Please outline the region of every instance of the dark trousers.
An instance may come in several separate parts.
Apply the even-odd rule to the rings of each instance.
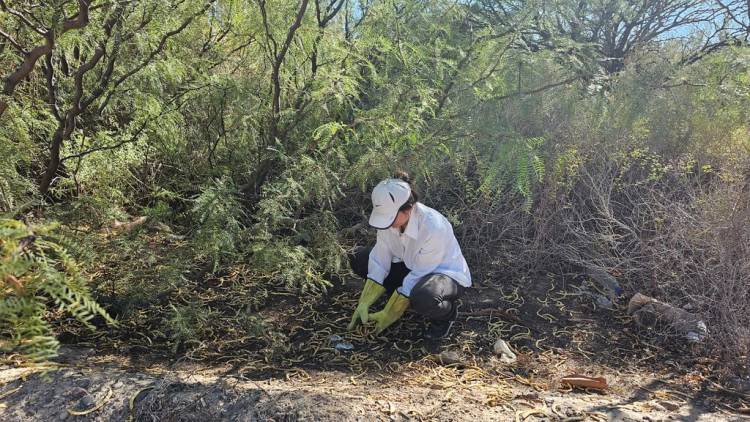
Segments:
[[[456,304],[456,300],[464,294],[465,288],[446,275],[434,273],[421,278],[413,288],[410,295],[410,306],[418,313],[431,320],[444,320],[452,318]],[[388,297],[403,283],[404,278],[410,271],[403,262],[391,263],[390,271],[383,283]],[[350,264],[353,272],[363,278],[367,278],[369,257],[372,247],[364,247],[357,250],[355,254],[350,256]]]

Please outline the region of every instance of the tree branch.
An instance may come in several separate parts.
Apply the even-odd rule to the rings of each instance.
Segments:
[[[300,26],[308,5],[308,0],[302,0],[295,19],[287,32],[286,38],[279,53],[275,56],[271,78],[273,86],[272,99],[272,121],[271,134],[272,138],[276,137],[278,120],[280,112],[280,97],[281,93],[280,78],[280,68],[284,61],[287,52],[290,46],[296,31]]]
[[[79,7],[79,11],[74,17],[66,19],[63,24],[63,28],[62,32],[64,33],[72,29],[79,29],[87,25],[89,21],[89,13],[90,1],[86,0],[78,0]]]
[[[48,102],[54,116],[58,122],[63,122],[63,117],[61,116],[59,108],[57,104],[57,87],[55,83],[53,62],[52,61],[52,53],[50,53],[45,56],[45,65],[43,68],[43,73],[45,74],[46,78],[48,94]]]
[[[115,144],[103,146],[95,147],[85,151],[67,156],[60,159],[61,163],[69,160],[78,158],[82,158],[92,153],[102,151],[113,150],[118,148],[126,144],[131,143],[137,141],[140,134],[144,131],[147,126],[147,122],[145,120],[138,128],[135,133],[128,138],[121,141]]]
[[[552,83],[530,90],[513,92],[513,93],[495,97],[492,97],[493,100],[500,100],[518,96],[521,96],[535,94],[557,87],[569,84],[578,80],[581,76],[574,76],[564,80]]]
[[[158,45],[155,49],[150,52],[148,56],[132,69],[114,81],[104,101],[98,110],[100,114],[109,102],[119,86],[131,77],[139,72],[154,60],[154,58],[163,51],[166,46],[167,41],[172,37],[180,33],[196,18],[206,12],[215,1],[216,0],[211,0],[199,11],[191,15],[177,28],[166,33],[162,36]]]
[[[45,43],[32,49],[26,56],[24,60],[15,71],[5,78],[3,89],[3,94],[10,97],[19,83],[30,74],[39,58],[52,52],[55,44],[55,35],[53,31],[48,29],[42,29],[34,25],[21,13],[7,7],[4,1],[0,0],[0,8],[21,20],[25,24],[45,38]],[[78,0],[79,10],[77,17],[69,19],[64,22],[62,33],[72,29],[81,28],[88,24],[89,20],[89,7],[90,5],[88,0]],[[8,106],[6,101],[0,99],[0,117],[3,115]]]
[[[47,37],[47,42],[43,45],[38,46],[31,50],[23,61],[15,71],[5,78],[3,89],[3,94],[10,97],[13,93],[17,85],[27,76],[31,73],[38,59],[52,51],[52,40]],[[0,99],[0,118],[7,108],[8,105],[6,101]]]
[[[21,53],[26,56],[28,53],[13,37],[5,32],[1,29],[0,30],[0,35],[8,41],[8,43]]]
[[[4,0],[0,0],[0,9],[14,16],[32,30],[42,36],[46,36],[48,31],[45,29],[39,27],[30,21],[26,16],[14,9],[7,7]]]

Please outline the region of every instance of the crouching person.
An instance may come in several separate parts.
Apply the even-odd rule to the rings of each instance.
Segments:
[[[378,230],[375,247],[360,249],[351,259],[351,267],[355,273],[366,279],[359,301],[349,326],[350,331],[360,323],[374,322],[378,334],[399,319],[409,307],[429,321],[424,333],[425,339],[439,339],[447,336],[456,318],[459,304],[458,300],[471,285],[470,273],[449,221],[437,211],[417,201],[419,196],[412,190],[408,175],[402,173],[393,178],[382,181],[372,191],[373,210],[368,223]],[[383,293],[389,297],[383,310],[370,314],[369,308]]]

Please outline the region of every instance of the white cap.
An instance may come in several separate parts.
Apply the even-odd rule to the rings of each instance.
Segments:
[[[380,182],[372,191],[372,196],[373,210],[369,219],[369,225],[377,229],[387,229],[392,225],[396,218],[399,208],[407,202],[411,194],[411,189],[409,184],[399,179],[387,179]]]

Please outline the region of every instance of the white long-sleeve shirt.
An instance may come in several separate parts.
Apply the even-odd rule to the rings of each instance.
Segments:
[[[403,261],[410,271],[406,276],[398,292],[408,297],[413,287],[425,276],[432,273],[445,274],[466,288],[471,286],[471,277],[468,266],[453,232],[452,224],[437,211],[420,203],[416,203],[403,233],[393,228],[377,231],[377,241],[369,255],[368,270],[368,278],[382,285],[389,272],[391,263]]]

